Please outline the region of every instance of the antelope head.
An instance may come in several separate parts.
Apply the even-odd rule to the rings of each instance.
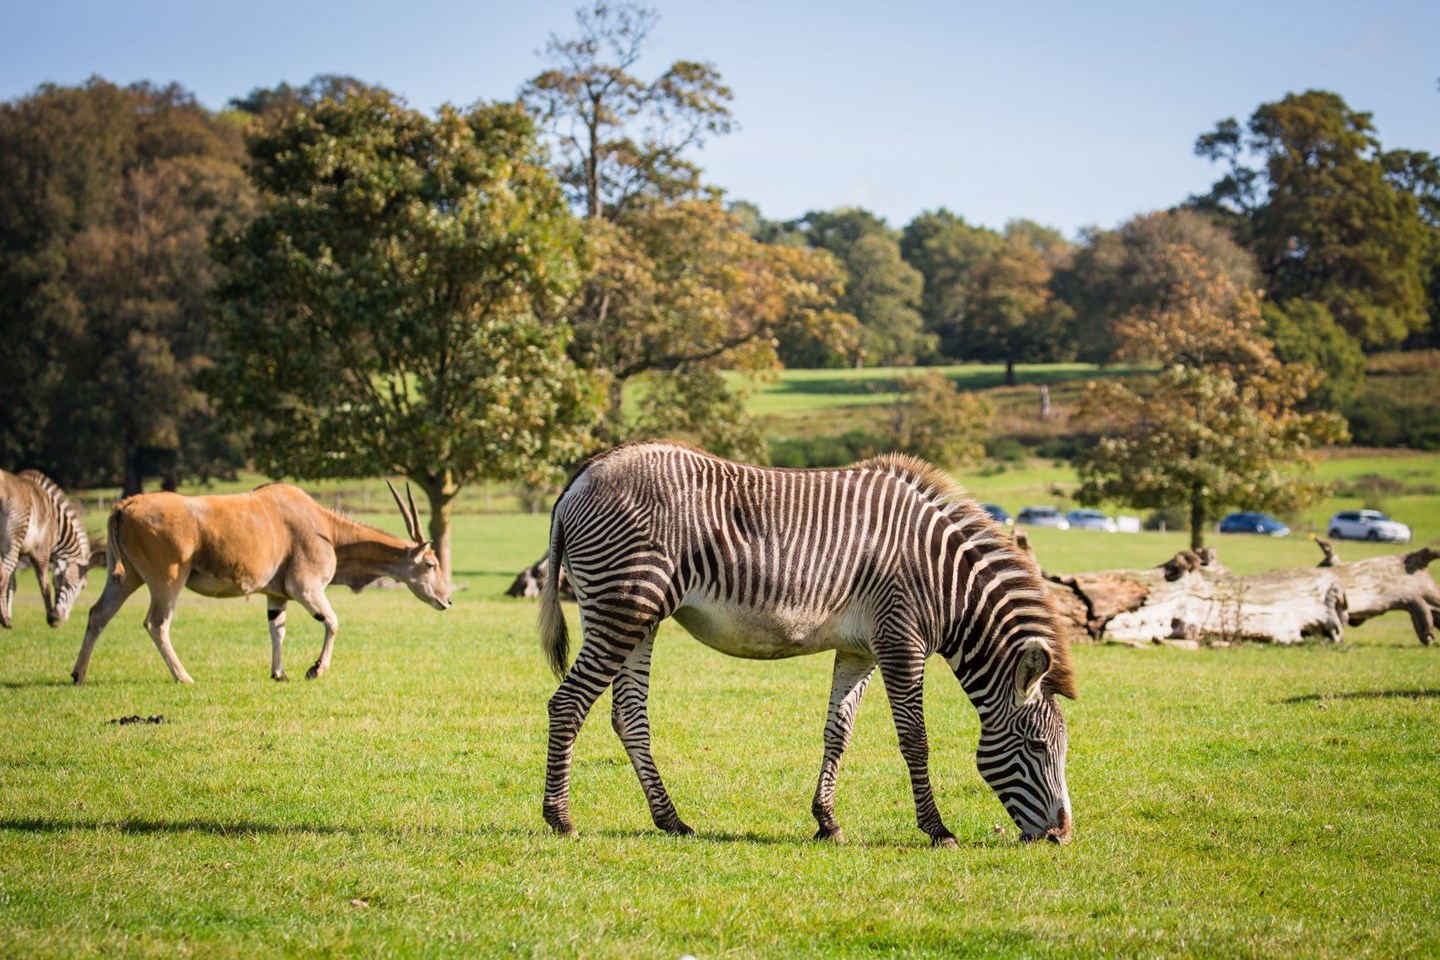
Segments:
[[[440,610],[448,609],[452,603],[449,594],[449,584],[430,541],[424,538],[414,499],[408,481],[406,487],[406,500],[402,500],[394,485],[387,479],[387,484],[405,521],[406,529],[412,544],[405,556],[394,571],[395,576],[403,582],[415,596]]]

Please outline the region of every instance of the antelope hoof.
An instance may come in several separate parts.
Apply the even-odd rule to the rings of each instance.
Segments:
[[[276,673],[272,673],[272,680],[279,682],[287,682],[290,678],[282,671]]]
[[[72,671],[71,676],[74,685],[81,685],[85,682],[85,678],[76,671]]]
[[[312,665],[306,672],[305,677],[308,680],[314,680],[319,678],[323,672],[319,664]]]

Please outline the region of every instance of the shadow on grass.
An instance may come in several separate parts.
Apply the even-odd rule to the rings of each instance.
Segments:
[[[357,832],[349,828],[320,825],[297,826],[244,820],[228,821],[185,819],[171,821],[130,818],[111,820],[71,820],[41,817],[29,818],[7,818],[0,818],[0,831],[9,830],[36,833],[57,833],[112,830],[127,834],[142,835],[173,833],[205,833],[226,836],[304,834],[328,835],[351,834]]]
[[[51,687],[74,687],[73,681],[68,677],[64,679],[41,679],[0,681],[0,689],[15,690]]]
[[[1279,701],[1284,704],[1296,704],[1334,700],[1408,699],[1414,700],[1440,698],[1440,689],[1412,690],[1385,690],[1355,691],[1327,694],[1309,694],[1299,695]]]

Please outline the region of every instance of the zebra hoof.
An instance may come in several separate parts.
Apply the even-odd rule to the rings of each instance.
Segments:
[[[831,827],[827,828],[822,826],[817,831],[813,838],[815,841],[828,842],[842,845],[845,841],[843,830],[838,826]]]
[[[932,837],[932,847],[936,848],[953,849],[958,849],[958,843],[955,837],[947,834],[942,836]]]
[[[695,836],[695,830],[682,821],[677,820],[673,823],[662,827],[670,836],[691,837]]]

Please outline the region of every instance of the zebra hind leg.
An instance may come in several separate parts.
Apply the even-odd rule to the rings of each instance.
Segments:
[[[654,628],[652,624],[632,628],[635,636],[606,630],[603,639],[599,631],[587,626],[583,644],[575,662],[548,703],[549,729],[545,791],[543,803],[544,818],[555,832],[570,835],[576,834],[569,812],[569,790],[575,740],[593,704],[619,673],[629,655]],[[582,620],[588,619],[582,608]]]
[[[889,652],[880,656],[879,665],[895,723],[899,747],[908,768],[916,810],[917,826],[930,836],[933,846],[956,848],[956,839],[944,824],[935,802],[928,769],[928,742],[923,709],[923,681],[925,661],[922,644],[905,640],[888,644]]]
[[[841,760],[850,742],[858,706],[875,668],[875,661],[866,654],[837,651],[834,666],[830,699],[824,734],[824,755],[812,805],[812,812],[819,826],[814,839],[844,842],[843,832],[834,817],[834,795]]]
[[[629,756],[643,790],[656,826],[672,835],[693,836],[695,831],[679,818],[652,757],[648,713],[649,676],[655,632],[652,628],[648,637],[631,652],[613,682],[612,693],[612,726]]]

